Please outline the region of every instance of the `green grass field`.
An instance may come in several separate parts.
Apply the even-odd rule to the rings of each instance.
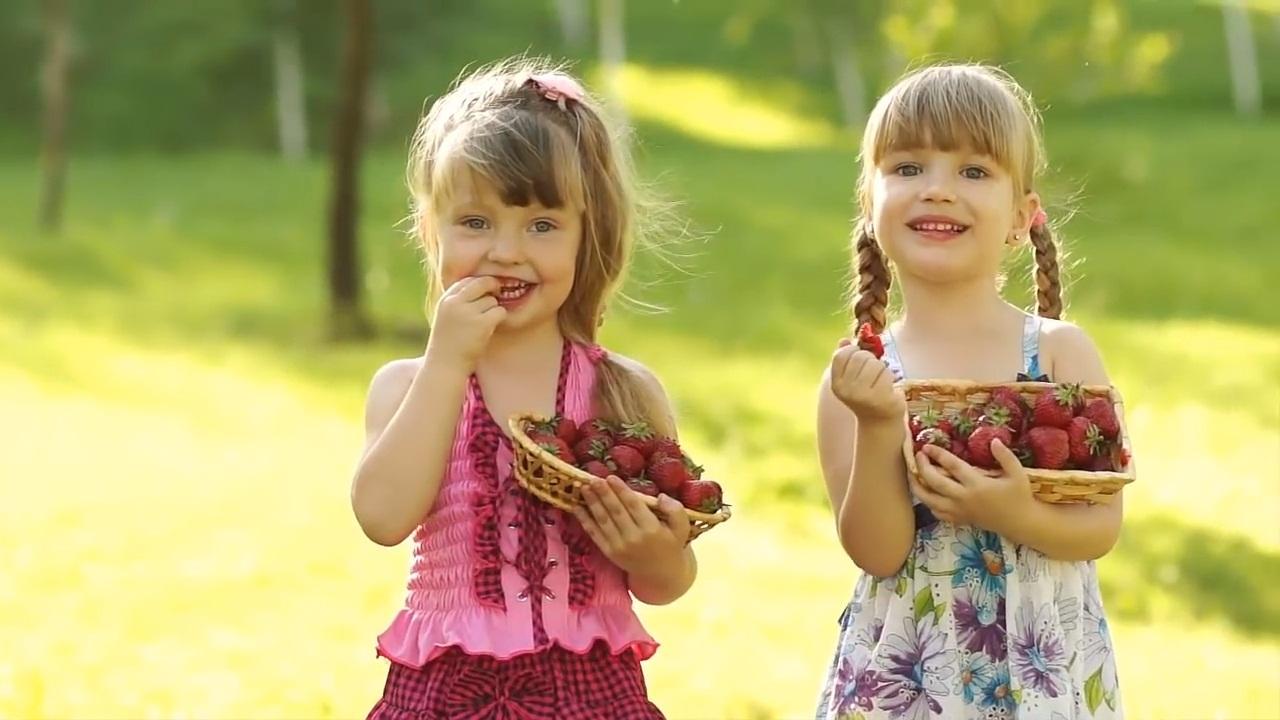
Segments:
[[[32,233],[34,162],[0,162],[0,533],[0,717],[352,717],[362,715],[380,691],[384,668],[371,643],[399,605],[409,549],[381,549],[363,538],[349,513],[347,482],[360,445],[363,391],[380,362],[421,350],[420,273],[413,249],[394,227],[405,208],[399,155],[382,150],[366,163],[363,234],[370,305],[385,333],[374,343],[332,345],[323,340],[323,162],[290,168],[271,158],[240,155],[75,158],[66,235],[45,240]],[[1140,468],[1120,546],[1100,564],[1129,714],[1139,718],[1280,718],[1280,441],[1280,339],[1272,274],[1280,264],[1271,197],[1280,179],[1277,119],[1247,125],[1224,115],[1118,108],[1103,114],[1049,115],[1048,145],[1054,169],[1044,191],[1059,216],[1074,207],[1068,233],[1076,260],[1071,317],[1093,333],[1126,400]],[[813,452],[813,389],[841,328],[855,146],[846,135],[777,106],[752,105],[745,88],[715,74],[635,69],[626,78],[651,101],[660,87],[743,113],[737,132],[672,118],[659,99],[631,107],[644,139],[641,162],[704,237],[684,248],[690,273],[645,286],[655,262],[640,262],[635,293],[670,309],[664,316],[613,310],[605,342],[655,368],[675,400],[692,451],[728,486],[738,517],[698,542],[703,572],[690,596],[673,606],[640,610],[665,647],[647,667],[653,695],[673,718],[793,718],[809,714],[855,571],[836,544]],[[1009,292],[1025,299],[1025,266],[1012,264]]]

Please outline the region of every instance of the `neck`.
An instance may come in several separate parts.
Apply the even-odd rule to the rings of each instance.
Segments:
[[[490,371],[509,372],[528,367],[532,364],[540,368],[542,359],[553,355],[558,362],[563,345],[564,337],[559,328],[558,321],[553,321],[522,329],[495,332],[477,363],[477,371],[482,373]]]
[[[901,324],[902,334],[927,336],[942,340],[956,340],[985,336],[1009,322],[1011,317],[1022,312],[1002,299],[991,278],[981,278],[959,282],[933,283],[916,278],[903,277],[901,284],[905,312]]]

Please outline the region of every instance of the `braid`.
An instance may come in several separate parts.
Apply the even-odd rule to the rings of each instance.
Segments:
[[[886,310],[892,278],[887,261],[879,245],[868,231],[869,223],[865,221],[860,223],[855,233],[855,259],[858,272],[856,296],[853,309],[856,325],[869,324],[874,332],[879,333],[884,331],[886,324]]]
[[[1062,291],[1060,277],[1059,248],[1047,223],[1032,227],[1029,234],[1033,245],[1034,261],[1033,280],[1036,288],[1037,306],[1037,314],[1043,317],[1059,319],[1063,310]]]

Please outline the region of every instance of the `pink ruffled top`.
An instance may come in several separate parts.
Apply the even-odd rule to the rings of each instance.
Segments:
[[[606,641],[615,653],[632,651],[645,660],[659,647],[634,614],[625,574],[603,556],[573,517],[537,500],[520,489],[512,475],[512,444],[487,409],[478,382],[472,376],[443,483],[431,512],[413,534],[414,547],[406,604],[378,639],[378,654],[405,666],[420,667],[451,647],[503,659],[557,645],[584,654],[598,640]],[[557,393],[557,412],[582,422],[591,418],[595,365],[603,356],[602,349],[565,342]]]

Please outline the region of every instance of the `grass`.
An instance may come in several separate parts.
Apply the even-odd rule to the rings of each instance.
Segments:
[[[270,158],[224,153],[192,156],[77,158],[72,168],[68,226],[62,238],[41,239],[32,230],[34,162],[0,163],[0,479],[0,561],[10,581],[0,586],[0,715],[18,717],[351,717],[361,715],[379,691],[385,665],[373,659],[372,641],[400,602],[408,549],[388,551],[363,540],[347,509],[347,482],[358,449],[363,388],[381,361],[418,352],[422,342],[389,332],[369,345],[327,344],[321,336],[324,167],[318,162],[289,168]],[[1100,564],[1128,712],[1138,718],[1280,717],[1279,491],[1280,346],[1270,274],[1280,259],[1267,209],[1280,175],[1276,119],[1248,125],[1222,115],[1118,109],[1104,117],[1049,115],[1050,201],[1080,195],[1068,235],[1081,266],[1072,289],[1073,317],[1092,332],[1127,399],[1142,479],[1127,495],[1128,521],[1120,546]],[[641,162],[709,236],[691,249],[691,279],[673,279],[637,292],[671,308],[663,317],[614,311],[606,328],[606,343],[654,367],[676,401],[691,448],[730,488],[739,516],[698,543],[703,575],[686,600],[640,611],[665,647],[647,667],[653,694],[673,718],[800,718],[810,710],[855,573],[834,540],[812,449],[812,392],[845,318],[840,310],[854,165],[850,138],[807,139],[805,119],[752,103],[750,112],[770,133],[672,124],[660,109],[634,108],[645,144]],[[412,250],[393,227],[403,211],[399,156],[379,153],[366,163],[362,227],[370,305],[384,329],[420,327],[420,271]],[[748,97],[732,78],[637,67],[626,82],[672,86],[729,105]],[[1025,270],[1013,263],[1009,292],[1024,299]]]

